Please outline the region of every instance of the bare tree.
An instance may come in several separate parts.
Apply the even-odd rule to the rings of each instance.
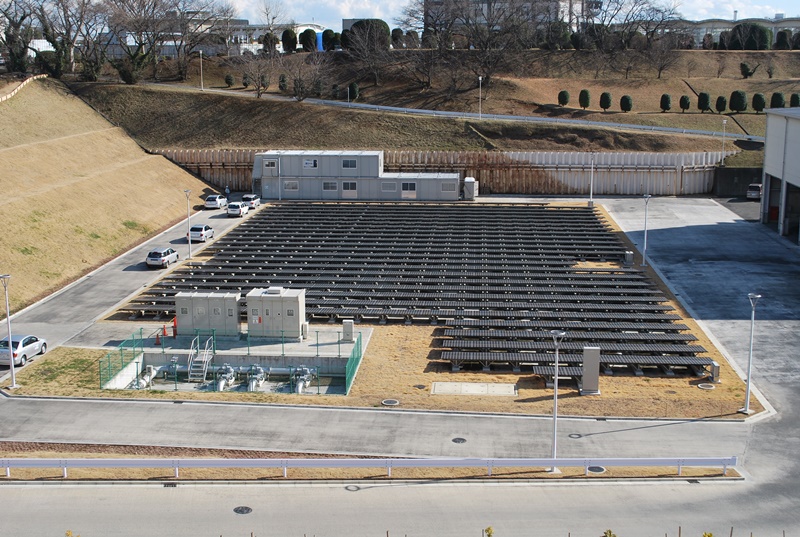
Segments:
[[[105,0],[109,15],[108,27],[115,39],[114,45],[119,54],[109,60],[118,72],[123,81],[128,84],[134,84],[138,82],[147,66],[155,65],[160,46],[168,38],[167,12],[174,7],[165,0]]]
[[[285,26],[289,18],[286,8],[281,0],[262,0],[260,7],[260,14],[262,18],[262,23],[265,27],[265,31],[274,35],[278,35],[280,30]]]
[[[225,43],[226,56],[230,56],[231,44],[233,38],[234,30],[232,22],[238,15],[238,9],[228,0],[221,0],[217,5],[217,20],[214,22],[213,33],[219,37]]]
[[[401,66],[404,72],[424,89],[428,89],[432,86],[437,67],[446,62],[448,57],[452,56],[453,32],[456,22],[456,4],[454,0],[445,0],[438,2],[429,2],[426,7],[426,0],[410,0],[408,4],[404,7],[401,16],[394,21],[402,28],[407,29],[407,35],[413,33],[422,35],[421,43],[417,43],[414,51],[405,54]]]
[[[32,25],[33,7],[25,0],[1,0],[0,5],[0,26],[2,30],[0,37],[0,45],[7,50],[9,61],[8,69],[12,72],[26,72],[28,67],[28,58],[29,46],[34,34]]]
[[[661,79],[662,73],[677,64],[680,59],[680,55],[676,54],[675,50],[678,46],[679,35],[672,33],[666,33],[656,40],[643,52],[646,59],[657,72],[657,78]]]
[[[359,21],[349,31],[343,32],[342,42],[348,56],[361,70],[364,76],[372,77],[375,85],[379,86],[383,72],[390,66],[392,59],[389,50],[389,42],[390,36],[386,22],[371,19]]]
[[[167,14],[165,23],[175,48],[177,73],[180,80],[187,80],[189,64],[193,53],[201,49],[201,45],[208,43],[220,17],[220,8],[215,0],[174,0],[173,8]]]
[[[45,0],[36,6],[36,14],[43,36],[54,49],[56,63],[55,67],[58,72],[65,66],[70,73],[75,72],[75,55],[76,43],[80,35],[81,29],[84,23],[83,19],[91,0]]]
[[[290,69],[293,87],[293,96],[298,101],[302,101],[308,97],[315,95],[320,96],[330,70],[330,56],[322,52],[313,52],[294,59]]]
[[[281,60],[279,56],[267,54],[258,54],[256,55],[246,55],[240,70],[243,80],[249,81],[249,85],[253,86],[258,99],[265,93],[281,66]]]
[[[106,52],[113,36],[105,30],[107,26],[107,12],[103,5],[95,3],[90,0],[79,0],[83,12],[81,16],[82,24],[79,29],[80,38],[78,42],[77,49],[81,67],[81,75],[85,80],[96,81],[106,60]]]

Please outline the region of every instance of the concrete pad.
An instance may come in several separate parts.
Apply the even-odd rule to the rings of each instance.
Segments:
[[[502,396],[513,396],[517,395],[515,384],[497,383],[471,383],[449,382],[434,382],[431,391],[432,395],[479,395]]]

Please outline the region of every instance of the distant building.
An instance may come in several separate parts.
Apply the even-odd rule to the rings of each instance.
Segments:
[[[800,242],[800,154],[797,150],[800,145],[800,108],[766,109],[767,123],[762,185],[761,218],[763,223],[777,223],[779,235],[788,236],[795,242]]]
[[[698,21],[691,21],[680,19],[675,26],[688,32],[693,36],[696,46],[700,47],[706,35],[711,35],[715,43],[719,42],[721,32],[731,31],[736,25],[744,23],[751,23],[763,26],[772,32],[773,45],[777,37],[778,32],[782,30],[791,30],[792,34],[800,32],[800,17],[795,17],[787,18],[782,14],[776,14],[775,19],[753,18],[737,20],[735,16],[732,20],[720,19],[709,19]]]

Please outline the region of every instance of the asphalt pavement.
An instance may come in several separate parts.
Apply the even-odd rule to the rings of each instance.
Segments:
[[[38,487],[0,486],[0,500],[14,498],[14,511],[4,514],[4,527],[13,534],[44,527],[39,503],[45,498],[52,517],[46,528],[79,531],[84,535],[163,534],[168,523],[170,535],[271,533],[341,535],[384,533],[462,535],[492,525],[499,535],[583,535],[595,537],[610,527],[619,535],[676,535],[680,525],[685,535],[727,534],[735,527],[738,535],[793,535],[800,526],[797,448],[800,431],[797,350],[800,346],[800,249],[760,224],[742,218],[714,200],[702,198],[652,198],[648,212],[648,259],[736,368],[743,372],[747,367],[751,309],[747,293],[763,294],[756,311],[753,370],[754,388],[774,412],[739,422],[559,419],[559,455],[567,457],[596,456],[738,456],[745,481],[723,484],[696,483],[688,479],[659,484],[609,482],[602,485],[536,484],[476,486],[460,483],[444,487],[339,485],[247,488],[184,486],[168,491],[139,487],[69,488],[67,495]],[[422,456],[506,457],[548,455],[550,418],[397,411],[282,407],[273,406],[4,398],[0,400],[0,440],[152,444]],[[144,258],[146,245],[129,260],[114,263],[14,318],[14,323],[47,329],[51,318],[63,320],[61,342],[76,336],[154,275],[124,269]],[[625,232],[641,247],[644,237],[644,202],[639,198],[598,198]],[[69,316],[74,296],[85,300],[80,320]],[[232,515],[234,506],[245,504],[255,508],[248,519]],[[99,295],[96,305],[85,297],[86,285]],[[455,436],[467,439],[464,444],[453,443]],[[169,524],[179,512],[181,524]],[[134,519],[132,512],[147,513]]]

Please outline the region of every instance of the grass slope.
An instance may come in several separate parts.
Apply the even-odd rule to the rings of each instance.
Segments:
[[[199,197],[208,186],[160,156],[148,155],[120,129],[110,124],[58,82],[46,80],[32,83],[13,98],[0,104],[0,150],[5,171],[0,176],[0,189],[6,193],[0,202],[4,233],[0,237],[0,272],[13,274],[10,301],[14,311],[57,289],[185,216],[184,189],[191,189]]]

